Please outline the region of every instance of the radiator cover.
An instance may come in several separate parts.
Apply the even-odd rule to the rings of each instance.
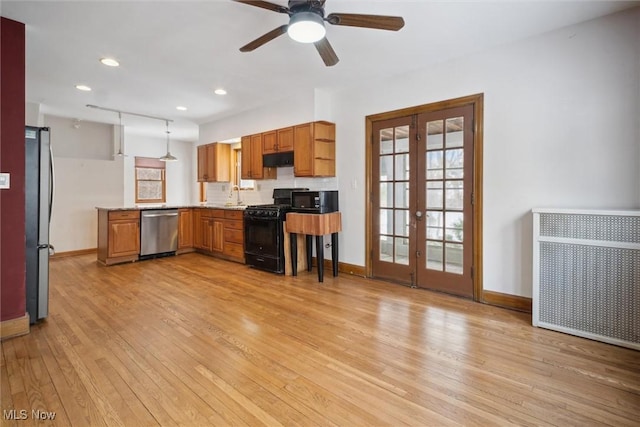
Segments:
[[[544,209],[533,209],[533,325],[596,340],[640,350],[640,211],[599,211]]]

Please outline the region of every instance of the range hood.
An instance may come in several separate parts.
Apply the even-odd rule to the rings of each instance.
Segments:
[[[279,153],[267,154],[263,155],[263,167],[288,167],[293,166],[293,150],[288,152],[283,152]]]

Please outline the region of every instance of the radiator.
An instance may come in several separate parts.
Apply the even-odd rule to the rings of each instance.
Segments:
[[[533,209],[533,325],[595,340],[640,350],[640,210],[613,211],[543,209]]]

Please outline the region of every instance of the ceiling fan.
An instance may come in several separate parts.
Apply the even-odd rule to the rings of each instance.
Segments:
[[[237,2],[289,15],[289,23],[281,26],[263,35],[240,48],[240,52],[250,52],[283,34],[288,33],[291,38],[302,43],[313,43],[318,51],[326,66],[332,66],[338,63],[339,59],[325,35],[326,31],[324,26],[324,22],[334,25],[348,26],[396,31],[400,30],[405,25],[402,17],[375,15],[338,13],[332,13],[325,17],[324,8],[325,0],[288,0],[288,7],[261,0],[233,0]]]

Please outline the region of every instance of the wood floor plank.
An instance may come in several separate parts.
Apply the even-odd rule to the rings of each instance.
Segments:
[[[275,275],[195,253],[109,267],[97,266],[94,254],[63,258],[50,262],[50,317],[32,328],[31,334],[1,342],[0,384],[3,410],[39,408],[56,413],[56,419],[45,424],[33,419],[22,421],[3,419],[1,425],[118,426],[256,426],[545,425],[600,425],[635,426],[640,418],[640,352],[532,327],[530,315],[497,308],[455,297],[347,275],[326,278],[319,284],[315,273],[302,272],[296,277]]]

